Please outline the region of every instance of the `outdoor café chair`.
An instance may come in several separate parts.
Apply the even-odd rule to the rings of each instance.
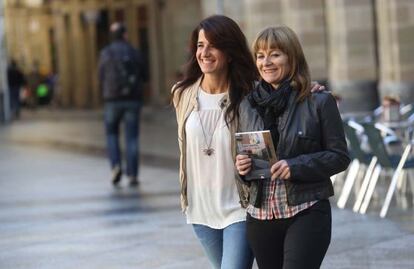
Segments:
[[[367,139],[373,155],[377,158],[377,163],[371,177],[360,209],[360,213],[365,214],[368,207],[377,183],[380,174],[383,169],[390,169],[394,171],[386,196],[384,203],[381,209],[380,216],[385,218],[398,181],[402,175],[403,169],[410,169],[414,168],[414,158],[407,159],[411,151],[411,143],[407,143],[402,154],[396,154],[390,155],[387,150],[382,137],[381,132],[377,127],[380,125],[373,123],[362,123]]]
[[[343,185],[342,190],[337,202],[337,206],[344,209],[348,199],[360,170],[361,164],[367,167],[363,181],[359,192],[357,196],[357,201],[354,206],[354,212],[358,211],[360,205],[368,183],[371,176],[374,168],[377,161],[377,158],[371,154],[364,151],[361,146],[361,140],[358,135],[358,133],[362,134],[364,130],[362,126],[354,121],[350,120],[343,123],[346,137],[347,137],[350,153],[352,160],[348,173]],[[358,209],[356,209],[357,202],[359,204]],[[360,190],[364,189],[364,191]]]

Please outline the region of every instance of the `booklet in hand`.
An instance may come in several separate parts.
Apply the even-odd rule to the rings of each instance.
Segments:
[[[245,180],[249,181],[254,180],[270,178],[271,176],[270,169],[273,164],[277,161],[275,150],[270,131],[266,129],[265,131],[243,132],[237,133],[235,134],[237,154],[241,154],[248,155],[252,160],[252,164],[251,171],[245,176]]]

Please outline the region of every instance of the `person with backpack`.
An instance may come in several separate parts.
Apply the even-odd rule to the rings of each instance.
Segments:
[[[142,98],[143,84],[147,78],[147,70],[141,53],[128,42],[127,29],[122,23],[116,22],[111,25],[110,30],[112,42],[101,51],[100,55],[98,71],[100,87],[102,92],[105,105],[104,114],[108,154],[112,171],[112,182],[115,187],[120,183],[123,172],[128,176],[130,186],[137,186],[139,183],[138,179],[139,165],[139,134],[140,112],[142,104]],[[121,152],[119,142],[120,124],[124,122],[125,130],[124,128],[126,147],[126,170],[122,170],[122,163]]]

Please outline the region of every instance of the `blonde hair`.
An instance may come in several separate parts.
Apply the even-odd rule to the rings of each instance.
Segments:
[[[299,92],[298,97],[298,101],[302,101],[306,96],[310,95],[310,89],[311,81],[309,68],[304,55],[301,45],[297,36],[293,30],[286,26],[280,26],[276,27],[269,27],[259,32],[253,43],[252,50],[254,55],[254,59],[257,60],[257,54],[259,50],[278,49],[287,55],[290,68],[288,77],[291,81],[291,86]]]

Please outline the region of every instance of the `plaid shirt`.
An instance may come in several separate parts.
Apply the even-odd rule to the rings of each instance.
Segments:
[[[262,206],[261,208],[257,208],[250,204],[247,209],[247,213],[251,215],[253,218],[263,220],[289,218],[294,216],[298,213],[310,207],[318,201],[307,202],[294,206],[289,206],[287,202],[287,197],[285,185],[284,180],[276,179],[278,180],[265,180],[263,187],[263,195]]]

